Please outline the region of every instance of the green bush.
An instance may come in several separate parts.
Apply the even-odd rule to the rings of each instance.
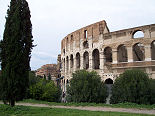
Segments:
[[[30,91],[29,89],[30,93],[30,97],[31,95],[32,99],[41,100],[52,102],[56,102],[60,101],[60,95],[61,93],[59,88],[55,85],[53,81],[49,81],[44,79],[40,79],[40,81],[35,84],[31,86],[30,87]]]
[[[73,73],[73,77],[70,81],[70,85],[68,86],[67,87],[67,96],[66,98],[68,102],[89,102],[102,103],[106,101],[107,94],[105,85],[104,84],[101,80],[100,76],[95,72],[94,71],[90,72],[89,72],[85,70],[81,70],[79,71],[75,71],[77,72]]]
[[[140,70],[134,69],[132,70],[127,70],[122,74],[121,74],[119,78],[117,78],[112,88],[112,95],[111,100],[110,102],[114,104],[119,103],[130,102],[140,104],[150,104],[150,79],[149,79],[147,74]]]
[[[155,79],[150,79],[150,86],[151,90],[150,95],[151,95],[150,102],[151,104],[155,104]]]

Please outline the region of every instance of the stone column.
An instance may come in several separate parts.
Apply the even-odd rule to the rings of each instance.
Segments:
[[[92,70],[93,68],[93,60],[92,55],[92,51],[89,51],[89,69]]]
[[[133,51],[132,46],[127,46],[127,50],[128,62],[133,62]]]
[[[102,50],[100,53],[100,70],[103,70],[104,68],[104,52]]]
[[[65,68],[64,66],[65,70],[64,75],[65,76],[67,72],[67,58],[65,58]]]
[[[74,55],[73,58],[73,71],[76,71],[76,55]]]
[[[83,55],[84,54],[80,53],[80,69],[83,69]]]
[[[152,45],[148,44],[144,46],[145,50],[145,61],[151,61],[151,46]]]
[[[71,70],[71,66],[70,68],[71,64],[70,66],[71,62],[70,55],[68,59],[69,60],[68,65],[68,74],[69,74]]]
[[[113,63],[115,63],[116,65],[117,61],[117,49],[112,49],[112,57]]]

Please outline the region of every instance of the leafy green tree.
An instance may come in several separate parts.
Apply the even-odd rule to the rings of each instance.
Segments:
[[[134,70],[127,70],[118,78],[116,80],[112,88],[112,92],[111,103],[119,103],[130,102],[140,104],[149,104],[150,102],[150,81],[147,74],[142,71],[137,69],[132,69]]]
[[[41,78],[37,76],[36,76],[34,71],[29,71],[29,86],[33,85],[40,81]]]
[[[70,102],[87,102],[104,103],[106,101],[107,93],[106,88],[103,82],[102,82],[100,77],[95,71],[89,72],[85,70],[81,70],[79,71],[75,71],[77,72],[73,73],[73,77],[70,81],[70,85],[67,88],[67,101]]]
[[[155,104],[155,79],[150,79],[150,86],[151,90],[150,94],[151,96],[150,100],[150,104]]]
[[[53,102],[58,102],[60,99],[61,92],[59,88],[55,85],[53,81],[49,81],[44,79],[40,79],[40,81],[35,84],[31,86],[30,87],[30,97],[31,95],[33,99],[40,100],[48,101]]]
[[[49,72],[48,76],[48,80],[51,80],[51,76]]]
[[[1,53],[0,55],[1,59],[2,76],[1,77],[1,94],[3,101],[7,101],[12,106],[14,106],[16,101],[22,100],[25,96],[26,91],[28,87],[28,77],[30,69],[30,63],[29,65],[31,52],[33,46],[32,41],[33,43],[32,36],[32,25],[30,19],[31,16],[28,4],[25,0],[11,0],[9,10],[8,8],[7,14],[5,28],[3,38],[0,45]]]
[[[31,87],[40,81],[41,77],[37,76],[36,76],[34,71],[29,71],[29,88],[28,88],[26,93],[27,93],[25,97],[25,99],[32,98],[32,96],[30,94],[30,87]]]

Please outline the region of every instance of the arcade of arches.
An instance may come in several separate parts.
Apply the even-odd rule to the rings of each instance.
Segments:
[[[148,73],[150,78],[154,78],[155,80],[155,24],[138,27],[112,32],[109,31],[108,26],[107,27],[105,20],[98,22],[88,26],[84,27],[69,34],[62,40],[61,45],[61,61],[62,65],[61,74],[64,78],[62,84],[66,84],[70,82],[69,81],[72,77],[72,73],[77,70],[85,69],[89,71],[95,70],[101,77],[101,79],[107,83],[113,83],[118,76],[126,70],[128,69],[137,68],[141,69]],[[63,91],[65,91],[64,88]],[[65,83],[64,82],[65,79]]]
[[[69,63],[70,65],[70,69],[74,68],[74,65],[76,66],[76,69],[90,69],[88,68],[95,69],[100,69],[100,56],[102,53],[104,58],[104,62],[109,62],[113,63],[114,62],[113,57],[113,53],[117,52],[117,61],[115,62],[128,62],[128,54],[130,54],[125,45],[120,45],[117,47],[117,51],[112,50],[112,48],[110,47],[105,47],[104,51],[103,53],[98,50],[99,49],[94,49],[91,54],[93,55],[90,57],[89,53],[86,50],[83,54],[77,53],[76,52],[75,60],[73,54],[71,54],[69,58],[69,56],[66,57],[66,61],[65,62],[65,58],[61,61],[63,61],[63,66],[65,67],[65,65],[66,65],[66,69],[69,70]],[[134,61],[145,61],[145,46],[141,43],[137,43],[132,46],[133,60]],[[155,60],[155,41],[153,41],[150,46],[151,60]],[[80,56],[83,56],[83,63],[82,61]],[[90,66],[90,60],[92,63],[91,68]],[[82,63],[83,65],[83,67],[79,67],[81,66]],[[74,60],[76,61],[75,64],[74,64]],[[91,57],[93,59],[90,59]],[[65,72],[65,68],[64,69]],[[66,64],[65,63],[66,62]]]

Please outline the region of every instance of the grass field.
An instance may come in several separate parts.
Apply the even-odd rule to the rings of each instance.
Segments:
[[[66,109],[50,108],[41,108],[35,107],[21,106],[17,106],[13,107],[13,108],[7,105],[0,105],[0,116],[150,116],[152,115],[140,114],[123,113],[115,112],[104,112],[90,111],[74,110],[70,109]]]
[[[98,104],[94,103],[59,103],[51,102],[41,101],[29,99],[27,99],[23,101],[20,102],[25,103],[32,103],[36,104],[34,103],[41,104],[56,105],[71,106],[95,106],[108,107],[123,108],[131,108],[146,109],[155,109],[155,104],[153,105],[142,105],[144,104],[141,105],[133,103],[123,103],[110,105],[101,103]]]

